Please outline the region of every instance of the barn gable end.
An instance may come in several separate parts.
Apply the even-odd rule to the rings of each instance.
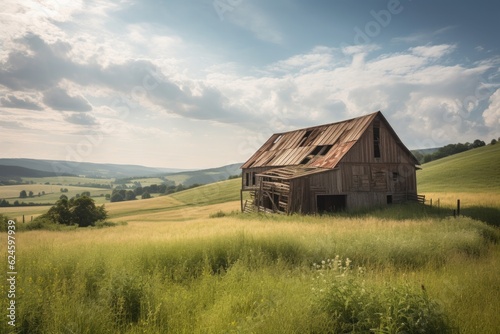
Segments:
[[[242,204],[242,210],[252,207],[261,210],[287,213],[316,213],[326,211],[350,210],[360,208],[400,202],[416,195],[416,171],[419,162],[402,143],[381,112],[377,112],[368,115],[340,122],[272,135],[242,166],[242,191],[250,191],[253,199]]]

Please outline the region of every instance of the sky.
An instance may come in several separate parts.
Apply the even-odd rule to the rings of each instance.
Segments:
[[[409,149],[429,148],[478,139],[486,141],[500,137],[500,26],[498,1],[334,0],[125,0],[118,1],[3,0],[0,13],[0,158],[26,158],[139,165],[172,168],[209,168],[245,161],[274,133],[345,120],[380,110]]]

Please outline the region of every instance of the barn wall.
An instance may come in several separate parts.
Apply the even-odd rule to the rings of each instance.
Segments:
[[[351,210],[387,204],[387,195],[393,195],[393,203],[397,203],[399,198],[406,197],[406,194],[416,194],[416,180],[415,167],[411,164],[367,163],[342,163],[339,168],[327,172],[315,174],[291,180],[290,187],[290,199],[289,208],[290,212],[311,213],[317,213],[317,195],[347,195],[346,209]]]
[[[371,125],[356,143],[343,158],[341,162],[372,163],[407,163],[411,164],[412,160],[410,156],[395,140],[392,134],[386,126],[384,122],[380,122],[380,142],[379,146],[380,150],[380,158],[374,158],[373,125]]]
[[[276,167],[255,167],[257,168],[252,168],[242,169],[242,190],[253,190],[257,188],[258,186],[256,183],[258,178],[254,175],[266,171]],[[248,186],[247,184],[247,178],[249,182]],[[253,183],[255,180],[255,184]]]

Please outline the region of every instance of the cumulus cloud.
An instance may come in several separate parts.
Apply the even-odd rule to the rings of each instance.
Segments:
[[[484,111],[482,115],[484,119],[485,124],[490,127],[495,128],[500,128],[500,89],[498,89],[489,97],[489,104],[488,108]]]

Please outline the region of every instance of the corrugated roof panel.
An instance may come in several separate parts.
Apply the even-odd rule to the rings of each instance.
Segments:
[[[366,131],[367,127],[380,112],[376,112],[371,114],[346,121],[312,127],[284,133],[274,134],[241,168],[272,166],[287,166],[300,165],[304,159],[318,146],[333,145],[329,152],[324,156],[318,156],[311,160],[306,166],[312,166],[328,168],[334,168],[340,160],[362,135]],[[306,135],[308,135],[304,142],[303,140]],[[308,146],[299,146],[302,144]]]
[[[321,157],[314,161],[310,166],[325,168],[334,168],[351,148],[356,142],[356,141],[346,143],[342,143],[333,147],[328,154],[323,157]]]

